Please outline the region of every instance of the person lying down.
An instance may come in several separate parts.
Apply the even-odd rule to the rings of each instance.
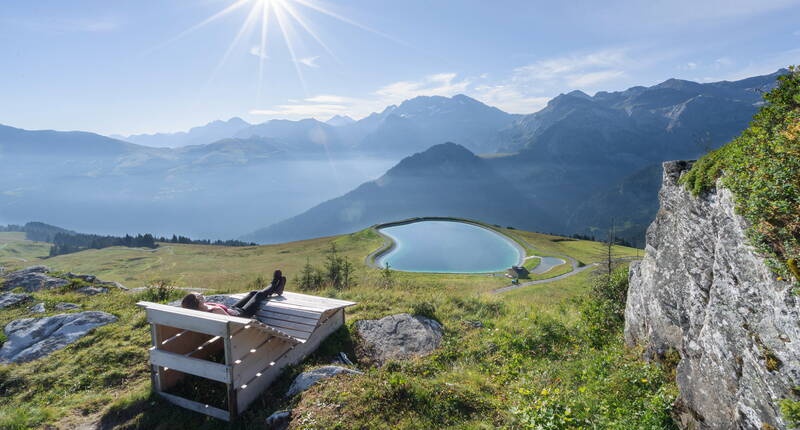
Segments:
[[[181,306],[184,308],[203,311],[231,316],[252,317],[258,310],[262,302],[273,295],[282,295],[286,283],[286,279],[280,270],[276,270],[273,276],[273,280],[267,288],[251,291],[230,308],[221,303],[207,302],[202,294],[198,293],[192,293],[188,294],[182,299]]]

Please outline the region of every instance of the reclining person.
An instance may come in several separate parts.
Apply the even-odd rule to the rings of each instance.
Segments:
[[[238,310],[230,308],[221,303],[207,302],[205,301],[205,297],[199,293],[189,293],[181,300],[181,307],[194,310],[197,310],[231,316],[239,316],[240,314]]]
[[[206,302],[204,296],[198,293],[191,293],[183,298],[181,305],[185,308],[211,312],[231,316],[252,317],[259,309],[262,301],[268,298],[272,295],[282,295],[286,283],[286,279],[280,270],[275,270],[272,282],[268,287],[261,290],[252,291],[230,308],[220,303]]]

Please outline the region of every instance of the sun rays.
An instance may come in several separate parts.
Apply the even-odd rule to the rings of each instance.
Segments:
[[[280,37],[288,52],[298,79],[307,96],[308,90],[302,67],[316,68],[319,55],[301,56],[298,47],[300,35],[307,35],[321,48],[328,57],[341,64],[340,60],[315,29],[309,18],[303,14],[308,11],[326,16],[335,20],[385,38],[402,45],[406,44],[387,35],[339,14],[322,5],[316,0],[235,0],[226,7],[161,44],[152,49],[155,50],[167,45],[240,10],[245,10],[249,8],[242,23],[208,79],[212,81],[224,67],[232,53],[244,42],[256,39],[258,44],[249,51],[258,58],[257,77],[257,100],[261,100],[265,85],[265,76],[268,70],[267,62],[270,58],[269,53],[274,47],[270,34],[273,25],[277,25]],[[252,34],[257,31],[257,35]]]

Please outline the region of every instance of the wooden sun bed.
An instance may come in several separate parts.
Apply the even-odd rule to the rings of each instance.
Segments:
[[[150,361],[152,368],[152,387],[155,392],[173,404],[230,422],[251,404],[277,377],[285,366],[298,363],[317,348],[326,337],[344,324],[344,308],[356,304],[352,302],[289,292],[264,302],[254,318],[233,317],[149,302],[140,302],[136,304],[146,309],[147,321],[151,324],[152,342]],[[174,395],[166,392],[180,382],[186,373],[223,383],[227,386],[227,410]],[[224,350],[224,363],[209,361],[209,355]],[[244,293],[232,297],[241,298]]]

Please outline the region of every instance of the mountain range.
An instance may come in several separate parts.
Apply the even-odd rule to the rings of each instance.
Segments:
[[[0,160],[5,168],[0,188],[0,221],[22,223],[33,218],[83,231],[112,234],[142,231],[175,233],[213,238],[232,237],[256,230],[260,240],[269,241],[338,233],[390,218],[425,215],[467,216],[533,230],[566,233],[592,233],[614,227],[625,237],[636,241],[655,212],[659,162],[694,158],[728,141],[744,129],[761,102],[761,93],[775,84],[779,72],[732,82],[700,83],[671,79],[657,85],[588,95],[578,90],[555,97],[541,110],[529,115],[512,115],[463,95],[417,97],[357,120],[337,116],[326,122],[309,119],[297,121],[272,120],[252,125],[238,118],[215,122],[183,132],[110,138],[87,132],[29,131],[0,125]],[[334,221],[326,231],[309,213]],[[532,216],[522,217],[517,209],[530,210]]]
[[[145,146],[177,148],[190,145],[208,144],[223,139],[261,137],[278,139],[296,148],[311,151],[325,147],[329,150],[338,151],[354,150],[358,152],[381,155],[409,155],[426,149],[432,145],[449,141],[456,141],[475,152],[494,152],[496,148],[492,141],[494,136],[521,116],[509,114],[464,95],[457,95],[452,97],[430,96],[420,96],[386,108],[381,113],[374,113],[358,121],[346,116],[337,115],[325,122],[309,119],[296,121],[284,120],[271,120],[258,124],[250,124],[239,118],[233,118],[227,121],[215,121],[203,126],[195,127],[186,132],[113,136],[118,139]]]
[[[365,183],[342,196],[322,203],[301,214],[245,236],[249,240],[265,243],[287,242],[314,237],[334,235],[356,231],[373,224],[421,216],[459,216],[507,226],[525,224],[544,229],[553,228],[554,224],[549,214],[531,200],[521,199],[515,186],[496,172],[486,160],[475,155],[463,146],[449,142],[432,146],[423,152],[407,157],[379,178]]]

